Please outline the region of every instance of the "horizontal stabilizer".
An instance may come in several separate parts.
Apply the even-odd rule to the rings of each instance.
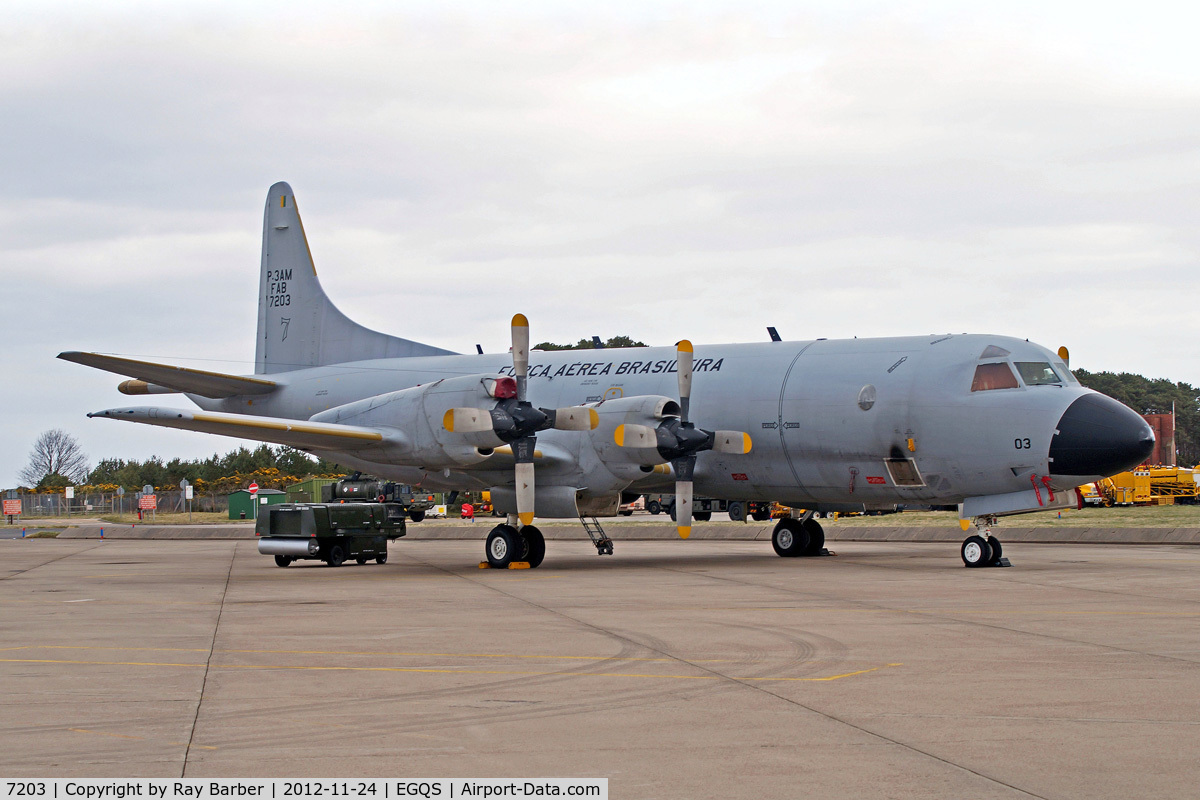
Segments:
[[[138,407],[114,409],[90,413],[89,417],[107,418],[275,443],[308,450],[354,451],[382,445],[398,444],[402,435],[398,430],[385,432],[373,428],[268,417],[167,408]]]
[[[155,387],[161,387],[180,392],[195,394],[214,399],[248,395],[260,395],[272,392],[276,387],[276,383],[268,380],[186,368],[92,353],[70,351],[58,354],[58,358],[133,378]],[[149,387],[129,386],[127,381],[122,391],[129,394],[161,393]]]

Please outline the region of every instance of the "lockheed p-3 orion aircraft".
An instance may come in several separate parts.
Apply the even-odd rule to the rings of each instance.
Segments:
[[[493,567],[520,561],[539,566],[546,546],[534,518],[580,518],[600,553],[612,554],[612,541],[588,518],[616,515],[623,494],[675,492],[677,532],[686,539],[691,529],[693,495],[777,502],[805,512],[778,521],[771,542],[781,557],[820,554],[825,535],[813,512],[958,504],[965,531],[977,526],[960,550],[968,567],[999,561],[1001,544],[990,529],[993,517],[1076,505],[1075,487],[1137,466],[1152,452],[1153,432],[1135,411],[1078,383],[1059,354],[1020,338],[975,334],[753,343],[543,352],[529,350],[529,323],[520,313],[512,321],[512,354],[461,354],[367,329],[344,316],[326,296],[318,279],[291,187],[279,182],[268,190],[263,233],[254,375],[224,374],[91,353],[65,352],[58,357],[130,377],[119,389],[132,396],[183,392],[201,411],[138,406],[96,412],[93,416],[258,440],[313,452],[366,473],[435,491],[490,490],[495,508],[508,518],[489,532],[485,551]]]

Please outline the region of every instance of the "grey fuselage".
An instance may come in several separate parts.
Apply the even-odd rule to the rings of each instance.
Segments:
[[[1074,401],[1093,392],[1080,386],[1057,355],[1039,345],[1007,336],[955,335],[696,346],[691,418],[698,427],[749,432],[754,446],[746,456],[701,452],[695,473],[696,493],[714,498],[774,500],[799,507],[875,504],[957,504],[967,497],[1023,491],[1054,472],[1048,458],[1057,423]],[[281,386],[267,397],[214,399],[188,395],[205,410],[304,419],[354,401],[466,374],[512,375],[508,353],[376,359],[263,375]],[[673,347],[531,352],[528,398],[536,406],[555,408],[639,395],[678,396]],[[637,480],[599,468],[587,434],[551,430],[538,433],[538,442],[571,454],[574,464],[560,461],[538,470],[538,483],[568,484],[589,492],[672,490],[670,474],[649,474]],[[377,475],[439,491],[512,485],[512,468],[428,469],[365,459],[362,451],[322,455]],[[1063,378],[1061,384],[972,391],[973,374],[981,363],[1046,362]],[[885,460],[912,460],[919,478],[900,486]],[[1055,476],[1052,488],[1064,490],[1102,475]]]

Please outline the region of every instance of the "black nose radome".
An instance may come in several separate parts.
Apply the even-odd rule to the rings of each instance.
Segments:
[[[1152,453],[1155,441],[1153,431],[1143,418],[1125,405],[1103,394],[1087,394],[1074,401],[1064,413],[1057,425],[1057,433],[1052,439],[1049,452],[1051,474],[1067,476],[1110,476],[1133,468],[1144,462]]]

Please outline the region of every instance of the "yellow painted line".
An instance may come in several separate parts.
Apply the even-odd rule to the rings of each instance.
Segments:
[[[83,733],[127,739],[138,740],[144,740],[144,737],[132,736],[106,732],[83,729],[72,728],[68,730],[74,732]]]
[[[186,667],[205,667],[204,663],[174,663],[152,662],[123,662],[68,660],[36,659],[0,659],[0,663],[31,663],[54,664],[99,665],[126,666]]]
[[[875,667],[832,676],[818,677],[781,677],[661,674],[643,673],[546,672],[503,670],[469,670],[434,668],[271,665],[214,665],[211,669],[251,670],[338,671],[450,674],[459,675],[519,675],[539,677],[599,677],[664,679],[710,681],[727,680],[766,682],[828,682],[877,671],[885,667]],[[0,659],[4,663],[25,663],[121,666],[205,667],[209,665],[198,663],[194,664],[172,663],[20,659]]]
[[[571,656],[561,655],[427,652],[292,650],[239,649],[217,649],[216,653],[306,655],[325,655],[395,657],[474,658],[503,659],[610,661],[653,662],[673,663],[678,659],[664,658],[635,658],[616,655],[602,656]],[[164,648],[101,646],[25,645],[14,649],[99,650],[141,652],[209,652],[208,648]],[[730,663],[732,659],[705,659],[694,663]]]

